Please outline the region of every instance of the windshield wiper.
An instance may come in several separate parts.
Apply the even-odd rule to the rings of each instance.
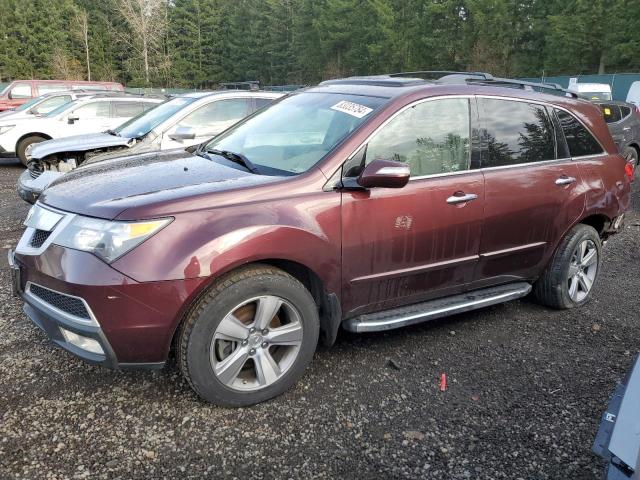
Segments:
[[[111,135],[115,136],[119,136],[119,135],[115,130],[109,129],[110,130],[106,130],[105,133]]]
[[[259,174],[259,172],[256,167],[245,155],[238,153],[225,150],[210,149],[205,152],[211,154],[218,155],[226,159],[239,164],[243,166],[252,173]]]

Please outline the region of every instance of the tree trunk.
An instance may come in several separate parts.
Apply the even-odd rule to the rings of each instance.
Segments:
[[[604,52],[601,52],[599,61],[598,74],[605,74],[605,56]]]

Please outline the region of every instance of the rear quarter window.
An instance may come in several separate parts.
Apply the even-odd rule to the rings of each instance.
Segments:
[[[592,134],[572,115],[562,110],[556,109],[555,111],[566,139],[571,157],[577,157],[591,155],[597,155],[603,153],[603,151],[599,144]]]

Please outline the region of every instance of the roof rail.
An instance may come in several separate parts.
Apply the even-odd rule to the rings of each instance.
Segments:
[[[577,93],[564,88],[560,85],[556,83],[540,83],[514,79],[495,77],[488,73],[484,72],[437,71],[416,71],[412,72],[403,72],[391,74],[389,76],[397,77],[404,76],[429,75],[443,75],[435,80],[444,83],[470,83],[493,86],[516,86],[523,89],[527,87],[533,89],[550,90],[564,93],[574,98],[580,98]]]
[[[401,72],[388,74],[388,76],[393,77],[413,76],[424,75],[440,76],[441,77],[435,80],[438,80],[444,76],[455,75],[473,76],[477,76],[483,78],[486,80],[494,79],[491,74],[484,72],[463,72],[459,71],[437,70],[425,70],[423,71],[419,71]]]

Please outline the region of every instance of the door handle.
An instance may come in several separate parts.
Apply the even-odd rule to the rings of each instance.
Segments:
[[[464,195],[456,196],[458,195],[453,195],[447,198],[446,202],[449,204],[455,204],[466,203],[470,201],[476,200],[479,196],[475,194],[462,194]]]
[[[555,180],[555,184],[561,186],[568,185],[576,182],[576,178],[572,177],[564,176]]]

